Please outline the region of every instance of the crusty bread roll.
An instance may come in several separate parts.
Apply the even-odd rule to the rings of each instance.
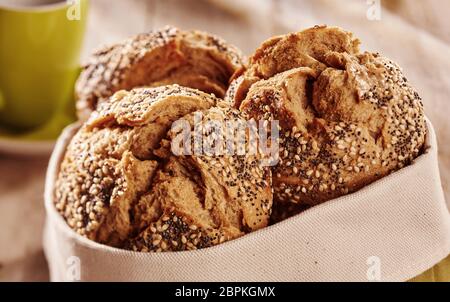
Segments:
[[[142,198],[138,206],[143,213],[151,213],[151,218],[145,215],[139,215],[148,226],[148,221],[152,222],[143,232],[128,242],[128,248],[137,251],[168,251],[189,250],[211,246],[240,236],[251,231],[259,229],[268,225],[272,206],[271,172],[269,168],[260,166],[261,155],[257,154],[209,156],[211,155],[201,155],[173,156],[170,151],[171,141],[177,136],[177,132],[171,130],[161,149],[155,152],[165,159],[166,163],[164,167],[158,171],[152,186],[151,192]],[[246,121],[239,112],[226,106],[221,106],[202,111],[203,117],[203,122],[212,121],[224,125],[228,121]],[[193,115],[183,117],[190,123],[193,138],[195,124]],[[226,140],[221,140],[214,143],[226,148]],[[205,135],[205,139],[214,138],[214,134],[210,133]],[[159,218],[154,219],[154,213],[158,213]],[[249,146],[248,136],[245,146]],[[221,129],[226,132],[225,126]]]
[[[251,85],[262,79],[267,79],[281,72],[300,67],[310,67],[318,72],[322,71],[328,67],[324,61],[326,56],[332,52],[355,54],[359,53],[359,46],[360,42],[349,33],[337,28],[324,26],[322,27],[316,27],[297,33],[274,37],[264,42],[255,52],[250,59],[250,63],[247,69],[239,69],[233,76],[234,79],[228,89],[226,99],[232,100],[237,108],[245,97]],[[240,76],[243,72],[244,76]]]
[[[359,52],[359,41],[350,34],[338,28],[322,26],[284,36],[273,38],[263,44],[251,58],[248,69],[237,75],[225,98],[254,119],[279,120],[281,128],[280,141],[280,163],[273,168],[274,202],[290,202],[306,205],[314,205],[356,190],[412,162],[422,151],[427,131],[421,98],[410,85],[399,67],[393,62],[377,53]]]
[[[240,117],[241,113],[228,107],[217,107],[207,110],[223,101],[200,91],[175,85],[152,88],[142,88],[114,93],[110,100],[101,104],[70,142],[61,165],[56,185],[55,205],[70,227],[83,236],[101,243],[141,251],[163,251],[201,248],[235,238],[247,232],[263,227],[268,224],[272,203],[271,170],[258,166],[258,154],[251,156],[239,156],[175,155],[171,153],[171,141],[175,136],[171,128],[173,122],[187,115],[185,119],[193,125],[190,113],[197,111],[203,112],[205,118],[222,120]]]
[[[96,109],[97,104],[108,99],[115,92],[123,89],[128,90],[138,87],[151,87],[175,84],[198,89],[208,93],[213,93],[218,97],[222,97],[227,89],[230,78],[235,71],[242,67],[244,59],[239,50],[217,37],[206,33],[195,31],[181,31],[173,27],[167,27],[161,30],[138,35],[121,43],[99,50],[92,56],[82,72],[76,84],[77,106],[78,117],[82,120],[86,120],[91,112]]]

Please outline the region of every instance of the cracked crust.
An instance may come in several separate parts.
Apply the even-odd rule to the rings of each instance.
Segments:
[[[319,73],[328,67],[323,60],[330,52],[354,54],[359,53],[359,47],[360,41],[350,33],[335,27],[317,26],[298,33],[291,33],[286,35],[274,37],[264,42],[249,59],[250,62],[246,69],[239,69],[233,76],[233,80],[224,98],[234,104],[236,108],[239,108],[240,104],[245,97],[247,91],[253,84],[262,79],[267,79],[281,72],[300,67],[309,67]]]
[[[157,157],[153,153],[169,129],[172,122],[191,112],[212,107],[218,101],[213,97],[196,90],[173,85],[155,88],[136,89],[129,92],[121,91],[116,93],[109,102],[102,104],[74,137],[68,147],[61,165],[55,192],[56,207],[73,229],[80,234],[98,242],[116,246],[121,244],[132,231],[132,218],[129,214],[140,195],[148,189],[159,165]]]
[[[243,67],[243,57],[238,49],[215,36],[206,33],[195,31],[182,31],[174,27],[169,26],[161,30],[138,35],[121,43],[106,47],[94,53],[84,68],[76,84],[77,106],[77,111],[81,120],[86,120],[91,112],[96,109],[97,104],[104,102],[118,90],[129,90],[136,87],[153,87],[174,84],[198,89],[208,93],[212,93],[221,98],[227,89],[230,78],[235,71]]]
[[[360,53],[357,46],[360,42],[349,33],[337,28],[321,26],[297,33],[271,39],[260,47],[252,58],[249,68],[238,77],[228,92],[227,99],[255,120],[279,120],[281,128],[280,135],[280,162],[273,170],[274,198],[275,202],[291,202],[304,205],[314,205],[353,192],[374,181],[411,163],[423,150],[426,133],[426,126],[421,98],[408,82],[401,69],[392,61],[376,53]]]
[[[60,168],[55,191],[55,207],[66,220],[69,226],[81,235],[97,242],[138,251],[163,251],[188,250],[210,246],[239,236],[268,224],[272,202],[270,171],[255,164],[259,157],[246,157],[176,156],[171,151],[171,140],[177,136],[170,130],[173,122],[183,117],[193,126],[192,112],[203,112],[206,118],[214,118],[219,121],[233,117],[240,118],[240,113],[225,106],[209,109],[219,104],[219,100],[200,91],[175,85],[154,88],[139,88],[129,92],[119,91],[107,102],[102,103],[74,137],[68,147]]]
[[[190,250],[211,246],[240,236],[268,225],[272,206],[271,175],[270,168],[260,166],[261,155],[257,154],[233,155],[222,154],[210,155],[193,155],[173,156],[168,150],[180,132],[171,130],[162,147],[157,153],[166,158],[167,164],[157,174],[153,183],[151,192],[143,197],[137,206],[142,213],[157,213],[160,218],[155,221],[143,215],[138,215],[148,226],[136,237],[129,241],[128,248],[137,251],[169,251]],[[228,122],[246,122],[239,111],[222,106],[202,111],[204,124],[210,121],[224,125]],[[210,132],[205,129],[206,135],[203,141],[204,147],[208,139],[211,145],[225,147],[226,142],[220,139],[216,140],[215,135],[227,130],[222,127],[220,131]],[[195,124],[193,114],[183,117],[190,123],[191,139],[190,143],[194,146]],[[248,137],[245,143],[248,149],[249,143]],[[153,221],[149,226],[147,221]]]

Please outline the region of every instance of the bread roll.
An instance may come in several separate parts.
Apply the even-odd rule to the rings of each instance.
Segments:
[[[271,174],[269,168],[260,166],[260,154],[208,156],[202,155],[173,156],[168,149],[173,139],[177,136],[177,132],[170,131],[168,138],[163,144],[163,149],[156,152],[162,156],[169,154],[165,159],[167,163],[162,169],[158,171],[152,186],[151,192],[142,198],[138,206],[143,213],[151,213],[151,217],[140,215],[145,222],[152,222],[145,230],[136,237],[130,240],[128,248],[137,251],[166,251],[191,250],[211,246],[240,236],[251,231],[259,229],[268,225],[272,206]],[[225,107],[216,107],[203,111],[203,122],[211,121],[218,122],[223,125],[228,121],[246,121],[238,111]],[[190,124],[193,138],[194,134],[194,117],[190,115],[184,117]],[[221,144],[224,150],[226,142],[222,140],[214,143]],[[215,138],[211,132],[206,138]],[[159,218],[153,220],[155,212]],[[248,137],[246,142],[247,148],[249,143]],[[224,126],[221,131],[228,130]]]
[[[55,194],[56,208],[76,232],[100,243],[141,251],[161,251],[195,249],[208,246],[238,237],[247,232],[266,226],[270,215],[272,199],[270,170],[258,166],[258,156],[238,156],[176,155],[171,153],[171,140],[177,136],[170,130],[173,122],[187,115],[186,120],[192,122],[190,113],[197,111],[204,112],[205,118],[215,118],[220,121],[240,117],[240,112],[226,107],[209,109],[221,102],[215,97],[196,90],[175,85],[155,88],[139,88],[129,92],[119,91],[109,100],[101,104],[70,142],[60,167]]]
[[[123,89],[128,90],[137,87],[151,87],[174,84],[195,88],[222,98],[228,86],[231,75],[242,66],[244,60],[239,50],[217,37],[206,33],[195,31],[181,31],[173,27],[167,27],[161,30],[138,35],[121,43],[104,48],[96,52],[90,59],[84,68],[76,84],[77,106],[77,111],[81,120],[86,120],[91,112],[96,109],[97,104],[106,100],[115,92]]]
[[[409,164],[422,152],[427,131],[421,98],[408,82],[397,64],[377,53],[360,52],[358,48],[359,42],[353,35],[338,28],[321,26],[275,38],[264,43],[251,58],[248,69],[238,76],[227,93],[227,99],[242,111],[257,120],[279,120],[281,128],[280,141],[280,163],[273,168],[274,202],[291,202],[304,205],[314,205],[355,191]]]

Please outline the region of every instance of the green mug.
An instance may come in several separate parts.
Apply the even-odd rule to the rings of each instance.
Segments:
[[[0,0],[0,126],[16,130],[30,130],[43,125],[73,100],[73,87],[79,72],[79,60],[86,23],[88,0]]]

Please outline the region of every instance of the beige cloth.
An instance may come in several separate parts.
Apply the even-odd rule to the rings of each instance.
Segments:
[[[430,268],[448,255],[450,251],[450,216],[444,200],[437,164],[436,136],[430,123],[429,150],[413,164],[357,192],[318,206],[283,222],[218,246],[202,250],[185,252],[148,254],[116,249],[98,244],[76,234],[66,224],[53,207],[52,195],[58,166],[68,141],[76,130],[76,126],[66,130],[59,141],[52,157],[48,171],[45,196],[46,200],[47,222],[45,230],[44,248],[50,267],[51,280],[58,281],[77,278],[78,261],[74,261],[73,255],[79,258],[80,280],[85,281],[368,281],[368,273],[371,277],[376,263],[381,281],[406,281]]]

